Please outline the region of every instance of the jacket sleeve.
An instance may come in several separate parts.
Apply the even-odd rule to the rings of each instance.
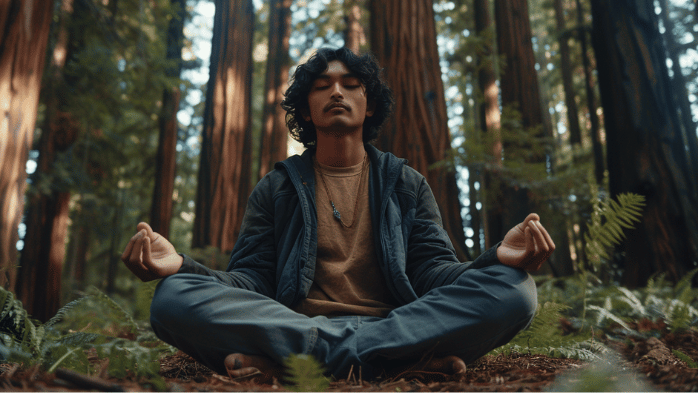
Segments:
[[[416,293],[420,297],[431,289],[452,283],[466,270],[470,268],[479,268],[499,263],[496,254],[496,246],[485,252],[473,262],[463,262],[458,261],[455,250],[446,231],[443,227],[437,203],[431,190],[425,179],[422,180],[417,191],[417,199],[414,218],[408,239],[407,250],[406,273]]]
[[[264,177],[255,188],[249,198],[238,238],[235,245],[226,271],[219,271],[211,269],[199,263],[184,255],[184,262],[178,273],[190,273],[206,275],[215,277],[223,283],[236,287],[257,292],[273,299],[275,295],[276,257],[274,239],[273,208],[269,177]]]

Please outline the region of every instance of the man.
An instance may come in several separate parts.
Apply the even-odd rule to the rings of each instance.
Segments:
[[[217,372],[239,377],[260,371],[268,377],[279,375],[281,362],[292,353],[309,354],[321,361],[334,376],[346,376],[351,368],[362,371],[364,377],[377,376],[386,368],[430,358],[423,368],[451,373],[465,372],[465,365],[506,342],[531,322],[537,304],[535,283],[524,269],[537,270],[556,247],[534,213],[509,232],[503,241],[470,263],[460,263],[444,229],[434,197],[423,176],[390,153],[382,153],[369,144],[392,109],[392,94],[380,76],[380,69],[371,56],[358,57],[345,48],[319,50],[308,62],[298,67],[282,104],[292,136],[308,148],[303,154],[285,160],[259,182],[250,197],[239,236],[226,271],[213,271],[176,252],[171,244],[142,222],[121,257],[130,270],[143,280],[164,278],[158,285],[151,307],[151,323],[157,335]]]

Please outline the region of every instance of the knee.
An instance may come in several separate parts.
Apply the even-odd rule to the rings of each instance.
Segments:
[[[532,277],[526,272],[522,270],[502,265],[500,270],[503,272],[501,277],[502,283],[502,290],[499,297],[500,302],[499,307],[500,312],[494,313],[499,319],[498,323],[515,324],[520,325],[520,330],[529,325],[535,314],[537,307],[537,292],[535,283]]]
[[[177,274],[163,278],[156,288],[150,307],[150,322],[153,327],[174,326],[185,324],[191,317],[191,308],[189,304],[191,297],[191,291],[195,283],[191,282],[196,279],[184,274]]]
[[[528,325],[534,316],[537,308],[537,294],[535,282],[531,276],[525,271],[503,265],[493,265],[479,270],[477,280],[479,288],[486,293],[480,306],[480,310],[483,317],[483,322],[493,328],[497,327],[518,325],[522,329]]]

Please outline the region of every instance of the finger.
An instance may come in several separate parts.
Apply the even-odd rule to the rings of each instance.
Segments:
[[[144,230],[141,230],[137,235],[138,237],[134,245],[130,258],[130,262],[135,269],[141,269],[144,271],[149,271],[143,264],[143,254],[144,242],[149,240],[145,235],[146,234]]]
[[[152,259],[151,247],[151,243],[150,239],[146,237],[144,244],[143,259],[143,263],[145,267],[150,273],[154,273],[157,268],[155,264]]]
[[[124,250],[124,251],[121,256],[121,260],[125,263],[127,264],[128,259],[131,253],[135,243],[137,237],[136,233],[129,241]]]
[[[525,265],[530,263],[531,259],[535,254],[536,247],[533,236],[532,231],[530,225],[525,227],[524,231],[525,245],[525,253],[520,263],[521,265]]]
[[[531,229],[537,248],[536,254],[547,253],[549,250],[549,246],[539,226],[539,222],[535,221],[531,221],[530,224]]]
[[[540,219],[539,215],[535,213],[531,213],[525,218],[524,223],[526,226],[531,221],[539,221]]]
[[[146,233],[149,238],[153,241],[157,240],[160,236],[157,232],[154,232],[152,228],[148,223],[144,222],[140,222],[137,226],[138,230],[145,229]]]
[[[540,222],[537,222],[537,225],[544,236],[545,240],[548,245],[549,249],[551,252],[555,250],[555,245],[550,235]]]

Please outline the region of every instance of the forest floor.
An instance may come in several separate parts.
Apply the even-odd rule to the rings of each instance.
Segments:
[[[331,381],[328,391],[390,391],[394,392],[415,391],[601,391],[627,390],[644,391],[698,391],[698,369],[691,359],[698,359],[698,332],[692,329],[681,333],[670,333],[666,327],[647,321],[641,321],[634,325],[636,333],[600,339],[611,351],[612,356],[604,356],[592,362],[527,354],[488,355],[469,365],[467,371],[457,377],[415,370],[380,380],[365,381],[353,372],[347,380]],[[133,377],[119,379],[111,378],[103,371],[101,376],[87,376],[59,369],[49,374],[39,366],[24,369],[12,364],[0,364],[0,391],[153,391],[158,387]],[[257,384],[254,378],[237,381],[214,373],[183,353],[179,352],[161,359],[160,372],[166,383],[159,388],[171,391],[286,391],[284,384]],[[687,364],[676,355],[688,355]]]

